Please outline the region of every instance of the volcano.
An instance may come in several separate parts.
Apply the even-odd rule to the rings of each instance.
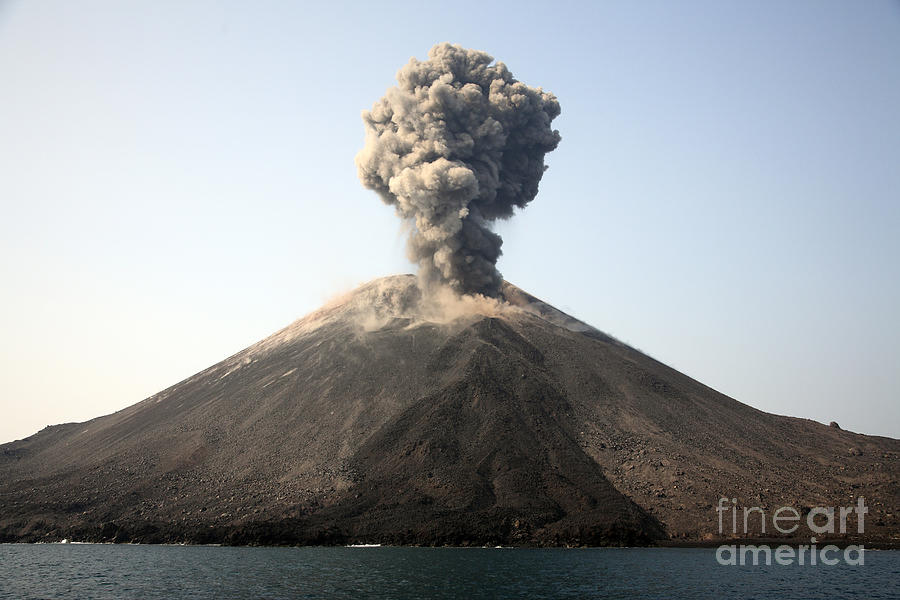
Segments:
[[[861,435],[808,420],[767,414],[731,399],[504,282],[501,299],[423,295],[411,274],[372,281],[239,353],[131,407],[87,422],[51,426],[28,438],[0,446],[0,541],[62,540],[252,544],[605,545],[699,542],[719,539],[718,498],[735,498],[740,506],[779,507],[850,506],[863,496],[869,508],[863,535],[851,528],[845,536],[889,542],[899,536],[900,440]]]

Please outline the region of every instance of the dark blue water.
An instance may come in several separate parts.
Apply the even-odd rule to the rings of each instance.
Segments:
[[[101,545],[0,545],[0,598],[70,598],[91,599],[124,598],[420,598],[757,598],[761,599],[862,598],[900,598],[900,552],[866,552],[864,566],[720,566],[710,549],[568,549],[326,548],[253,548]]]

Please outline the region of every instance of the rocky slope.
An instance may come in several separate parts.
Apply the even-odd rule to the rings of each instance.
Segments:
[[[296,543],[493,544],[578,545],[692,542],[719,538],[716,502],[722,496],[769,511],[784,505],[798,508],[852,505],[862,495],[870,509],[863,539],[891,544],[900,536],[900,440],[855,434],[814,422],[762,413],[725,396],[545,304],[509,284],[504,285],[505,302],[422,297],[411,275],[373,281],[253,346],[136,405],[92,421],[50,427],[26,439],[0,446],[0,540],[29,541],[68,539],[157,542],[292,544]]]

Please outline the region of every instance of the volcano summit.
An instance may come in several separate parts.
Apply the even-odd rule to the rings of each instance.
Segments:
[[[699,541],[717,535],[717,500],[738,497],[741,506],[838,506],[864,495],[870,508],[865,539],[888,541],[900,531],[897,520],[899,440],[856,434],[810,421],[766,414],[727,397],[503,282],[500,298],[424,296],[412,275],[374,280],[239,353],[127,409],[89,421],[49,427],[26,439],[0,446],[0,539],[7,541],[75,540],[255,544],[368,543],[477,545],[486,544],[559,545],[650,544],[666,540]]]

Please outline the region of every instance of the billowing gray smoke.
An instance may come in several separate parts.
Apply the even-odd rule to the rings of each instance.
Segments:
[[[515,207],[525,207],[535,196],[545,168],[544,155],[557,147],[561,135],[551,128],[551,121],[561,112],[556,96],[517,81],[504,65],[483,52],[445,43],[432,47],[427,61],[412,60],[397,73],[398,84],[362,116],[366,127],[366,145],[356,158],[360,179],[365,187],[375,190],[387,204],[395,206],[398,216],[414,224],[408,245],[409,258],[419,264],[419,278],[427,284],[441,282],[460,292],[497,296],[502,278],[495,265],[501,253],[502,238],[491,230],[491,221],[511,217]]]

